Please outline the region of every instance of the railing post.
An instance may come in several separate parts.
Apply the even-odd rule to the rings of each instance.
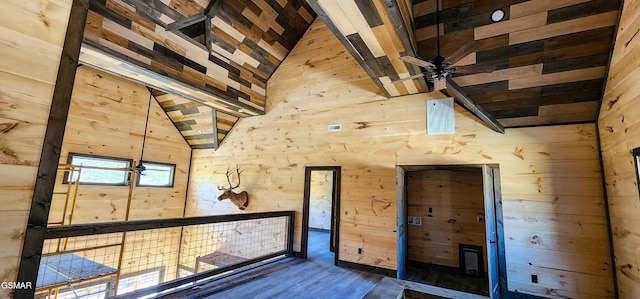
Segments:
[[[295,216],[296,212],[295,211],[291,211],[291,212],[288,218],[289,218],[288,231],[287,250],[287,254],[289,257],[293,256],[294,252],[293,251],[293,245],[295,229]]]

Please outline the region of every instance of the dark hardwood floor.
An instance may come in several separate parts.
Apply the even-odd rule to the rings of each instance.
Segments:
[[[203,283],[191,288],[159,297],[163,299],[193,299],[210,298],[214,299],[261,298],[337,298],[341,299],[358,298],[376,299],[383,298],[397,298],[401,296],[412,298],[449,298],[482,299],[486,297],[438,287],[432,284],[439,284],[440,279],[434,279],[434,274],[419,272],[409,273],[411,278],[422,283],[401,280],[356,270],[334,266],[334,254],[329,251],[329,232],[323,231],[309,230],[308,259],[286,258],[217,280]],[[449,277],[451,284],[465,285],[466,277]],[[469,288],[461,291],[470,292]]]
[[[406,267],[406,275],[405,280],[431,285],[453,290],[487,296],[489,295],[488,286],[488,279],[485,277],[472,277],[431,268],[427,268],[412,264],[408,264]]]
[[[342,298],[361,298],[382,280],[383,276],[375,274],[333,266],[335,256],[329,250],[329,232],[310,230],[308,256],[307,260],[288,258],[243,274],[221,283],[217,283],[200,287],[197,293],[192,292],[177,294],[175,298],[227,298],[231,299],[244,298]]]

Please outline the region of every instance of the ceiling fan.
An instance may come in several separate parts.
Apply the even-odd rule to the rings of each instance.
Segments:
[[[481,47],[481,43],[477,41],[473,41],[466,44],[451,55],[447,57],[443,57],[440,52],[440,29],[439,6],[439,0],[436,0],[436,4],[437,56],[429,61],[423,59],[410,56],[403,56],[399,58],[408,63],[424,68],[426,71],[419,74],[391,82],[393,84],[425,76],[426,80],[434,85],[434,90],[442,90],[448,87],[447,83],[454,73],[462,74],[489,73],[495,71],[495,66],[483,66],[473,65],[455,66],[458,62],[468,55],[476,51]]]
[[[399,58],[408,63],[421,67],[426,70],[422,73],[390,82],[394,84],[424,76],[428,82],[432,83],[435,91],[442,91],[445,95],[454,97],[456,101],[483,121],[488,126],[495,131],[505,134],[505,127],[496,119],[477,103],[452,80],[452,74],[456,73],[461,74],[490,73],[497,69],[493,66],[486,66],[472,65],[456,66],[456,64],[468,55],[479,50],[482,45],[479,41],[472,41],[466,44],[448,57],[443,57],[440,52],[440,33],[439,0],[436,0],[436,28],[437,56],[429,61],[407,55]],[[454,94],[449,95],[448,91]]]

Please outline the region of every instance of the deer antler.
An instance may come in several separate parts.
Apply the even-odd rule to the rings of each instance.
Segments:
[[[236,169],[238,180],[238,184],[235,186],[230,189],[232,190],[236,188],[239,187],[240,183],[240,175],[243,171],[240,170],[238,165],[237,164]],[[230,182],[230,186],[231,188],[231,184]]]
[[[218,186],[218,190],[228,190],[226,191],[232,190],[240,186],[240,175],[243,171],[239,169],[239,165],[238,167],[237,165],[236,170],[238,178],[238,184],[234,186],[232,184],[230,178],[232,171],[229,166],[227,169],[226,176],[226,177],[229,184],[229,188],[225,188],[220,186]]]
[[[228,189],[221,186],[218,186],[218,190],[230,190],[234,189],[230,186],[232,186],[230,179],[231,172],[230,167],[228,167],[226,173],[226,177],[229,184],[229,188]]]

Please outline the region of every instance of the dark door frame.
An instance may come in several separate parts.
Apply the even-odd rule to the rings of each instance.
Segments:
[[[494,199],[497,242],[498,242],[498,260],[494,262],[499,270],[499,286],[502,298],[535,298],[530,296],[519,296],[520,294],[508,291],[507,282],[506,259],[505,251],[502,203],[500,177],[498,164],[470,164],[466,165],[398,165],[397,170],[398,174],[403,174],[398,176],[398,180],[402,179],[402,182],[397,182],[398,189],[397,210],[397,215],[404,215],[402,219],[398,218],[398,225],[397,229],[398,235],[398,261],[406,261],[407,257],[407,242],[406,229],[408,225],[406,215],[407,204],[406,191],[406,172],[433,169],[448,169],[481,168],[486,165],[494,171]],[[405,265],[398,265],[398,271],[398,278],[402,279],[405,275]]]
[[[334,240],[333,244],[335,248],[334,255],[334,265],[337,265],[339,260],[339,231],[340,215],[339,211],[340,207],[340,192],[341,170],[340,166],[310,166],[305,168],[305,174],[304,197],[303,204],[302,225],[301,248],[300,257],[306,259],[308,252],[309,213],[310,201],[310,191],[311,175],[312,171],[333,171],[332,209],[331,214],[331,233],[330,240]]]

